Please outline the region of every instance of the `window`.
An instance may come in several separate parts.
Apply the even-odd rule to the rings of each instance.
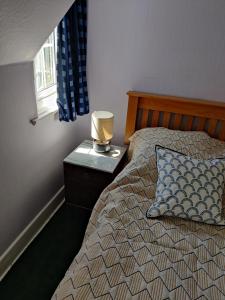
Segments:
[[[56,111],[57,111],[57,107],[56,100],[57,96],[56,77],[56,28],[48,38],[39,51],[36,56],[34,60],[34,69],[35,87],[37,103],[38,116],[40,117]]]

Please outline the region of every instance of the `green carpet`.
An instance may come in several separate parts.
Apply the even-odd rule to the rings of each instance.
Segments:
[[[79,208],[68,204],[64,204],[51,220],[30,245],[8,273],[0,284],[0,299],[3,300],[7,299],[8,300],[49,300],[54,292],[58,284],[64,275],[70,264],[80,248],[88,221],[90,216],[90,211],[85,209]]]

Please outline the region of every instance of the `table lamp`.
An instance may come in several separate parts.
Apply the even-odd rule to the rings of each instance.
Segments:
[[[113,126],[114,116],[111,112],[103,111],[95,111],[92,113],[91,124],[91,135],[94,140],[93,143],[93,149],[97,152],[106,152],[110,151],[110,146],[111,140],[113,136]]]

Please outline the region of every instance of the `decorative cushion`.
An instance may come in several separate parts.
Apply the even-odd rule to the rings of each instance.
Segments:
[[[147,212],[147,217],[151,218],[163,215],[166,216],[175,216],[186,219],[189,219],[210,224],[225,225],[225,220],[222,215],[222,198],[224,190],[225,180],[225,158],[222,158],[210,160],[203,160],[192,158],[183,154],[157,145],[156,148],[156,153],[158,174],[158,178],[156,190],[156,200],[151,206]]]

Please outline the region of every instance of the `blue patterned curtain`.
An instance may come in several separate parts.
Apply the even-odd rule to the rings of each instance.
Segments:
[[[61,21],[57,29],[57,87],[58,97],[57,101],[59,109],[59,121],[74,121],[77,115],[83,115],[89,113],[89,105],[87,88],[86,67],[87,24],[87,0],[76,0],[70,9]]]

